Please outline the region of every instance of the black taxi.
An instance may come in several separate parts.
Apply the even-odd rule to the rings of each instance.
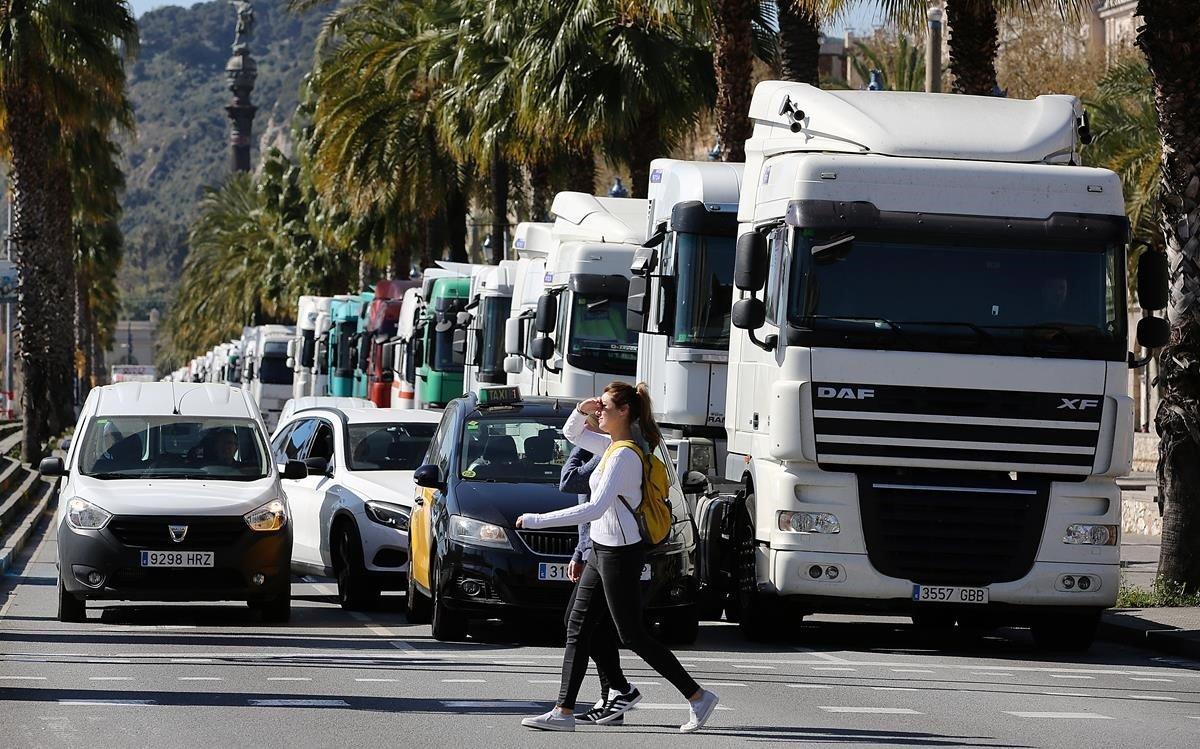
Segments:
[[[464,639],[470,619],[548,618],[561,622],[572,587],[565,570],[579,538],[575,527],[534,530],[513,527],[520,514],[549,512],[576,504],[578,496],[558,491],[560,470],[572,448],[561,432],[567,418],[578,402],[573,400],[522,396],[516,387],[485,387],[449,402],[423,464],[414,474],[417,496],[410,522],[407,609],[410,623],[432,623],[432,635],[439,640]],[[667,540],[648,555],[643,577],[648,616],[660,622],[662,635],[683,643],[695,640],[697,627],[695,560],[696,528],[674,474],[671,501],[675,524]]]

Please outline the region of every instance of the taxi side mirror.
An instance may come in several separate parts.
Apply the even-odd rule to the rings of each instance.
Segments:
[[[445,491],[446,485],[441,473],[440,468],[434,464],[425,464],[416,469],[413,475],[413,479],[415,484],[419,487]]]

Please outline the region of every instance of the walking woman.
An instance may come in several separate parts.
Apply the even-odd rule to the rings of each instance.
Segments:
[[[530,529],[591,523],[592,553],[579,582],[569,619],[560,690],[556,706],[548,713],[521,721],[524,726],[544,730],[574,731],[576,697],[587,669],[592,634],[606,605],[621,641],[689,699],[691,718],[679,728],[684,733],[702,728],[717,706],[717,695],[700,687],[666,646],[648,636],[643,620],[640,579],[646,553],[634,511],[642,500],[643,467],[640,453],[632,449],[611,448],[614,443],[633,439],[633,425],[638,425],[651,450],[660,444],[662,437],[652,417],[647,386],[613,382],[600,397],[584,401],[567,420],[563,435],[576,445],[603,457],[590,479],[591,501],[551,513],[521,515],[516,526]],[[610,699],[613,714],[620,715],[634,706],[641,696],[630,684],[614,682],[620,672],[618,655],[615,663],[603,665],[620,694]],[[587,416],[596,414],[602,434],[587,429]],[[601,659],[614,657],[615,652],[592,652]]]

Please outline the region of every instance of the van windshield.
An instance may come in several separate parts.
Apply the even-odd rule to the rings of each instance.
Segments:
[[[249,419],[185,416],[115,416],[94,418],[89,421],[80,450],[79,467],[83,475],[101,479],[196,479],[249,481],[269,477],[269,468],[262,438],[256,423]]]

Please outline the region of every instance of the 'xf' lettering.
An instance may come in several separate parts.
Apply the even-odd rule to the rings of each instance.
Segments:
[[[1080,399],[1062,398],[1062,403],[1056,408],[1060,409],[1076,410],[1084,410],[1097,407],[1099,405],[1099,401],[1095,399]]]

